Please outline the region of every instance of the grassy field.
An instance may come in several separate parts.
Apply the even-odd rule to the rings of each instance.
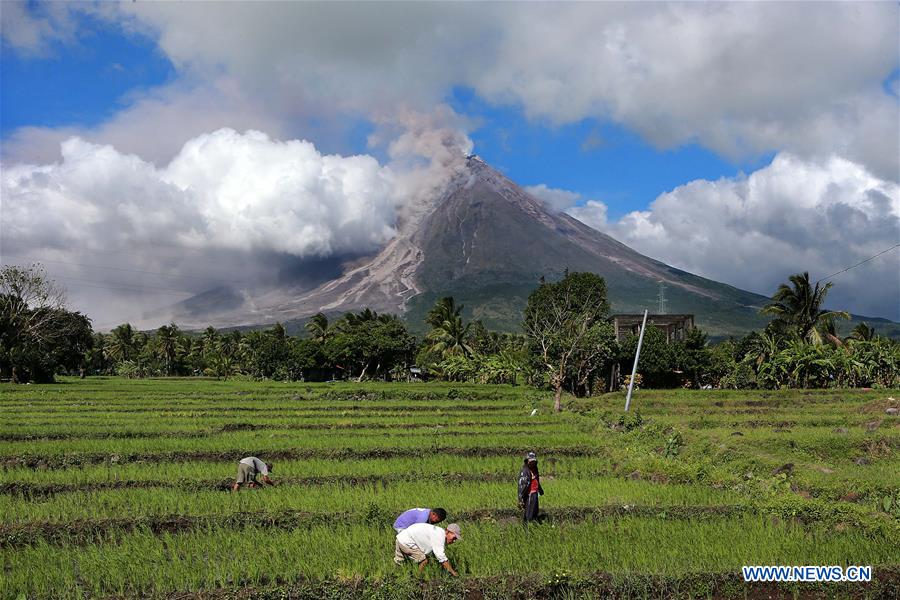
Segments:
[[[127,380],[95,378],[45,386],[0,386],[0,541],[2,598],[160,597],[437,598],[751,597],[899,597],[900,593],[900,420],[885,409],[900,406],[900,390],[744,392],[638,391],[630,417],[623,418],[621,393],[568,402],[566,413],[552,414],[550,396],[525,388],[439,384],[300,384],[195,380]],[[443,506],[462,527],[463,539],[447,553],[463,576],[453,581],[433,564],[422,579],[392,563],[395,515],[412,506]],[[874,565],[876,581],[866,584],[743,584],[741,565]],[[524,529],[519,520],[514,485],[524,452],[533,449],[539,454],[546,493],[542,500],[543,523]],[[250,454],[275,462],[277,487],[228,493],[238,459]]]

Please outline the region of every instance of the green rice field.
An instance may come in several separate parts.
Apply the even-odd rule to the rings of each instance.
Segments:
[[[900,407],[899,390],[637,391],[630,415],[623,415],[623,394],[568,400],[565,412],[553,414],[551,395],[523,387],[452,384],[316,384],[184,379],[135,380],[93,378],[50,385],[0,385],[0,598],[600,598],[900,598],[900,417],[887,409]],[[413,506],[444,506],[464,536],[447,554],[462,577],[454,580],[432,563],[421,576],[392,562],[395,515]],[[742,565],[872,565],[874,576],[870,583],[743,583]],[[524,528],[516,503],[516,479],[526,451],[538,452],[545,495],[541,498],[542,522]],[[229,492],[239,459],[250,454],[274,463],[275,487]]]

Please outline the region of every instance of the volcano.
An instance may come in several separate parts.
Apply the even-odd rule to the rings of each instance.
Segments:
[[[464,316],[481,320],[489,329],[516,331],[528,296],[543,277],[547,282],[560,278],[565,271],[590,271],[605,278],[613,312],[638,312],[646,308],[656,313],[660,291],[663,285],[668,313],[694,313],[698,325],[713,336],[738,335],[766,324],[757,312],[768,298],[682,271],[643,255],[566,214],[550,210],[545,204],[473,154],[460,164],[443,192],[398,223],[398,233],[378,254],[342,264],[341,275],[312,287],[287,284],[256,292],[217,289],[176,305],[175,320],[189,327],[203,327],[209,324],[219,327],[251,326],[280,322],[297,327],[314,313],[337,314],[369,307],[376,311],[403,314],[414,331],[420,330],[424,316],[437,299],[448,294],[465,306]]]

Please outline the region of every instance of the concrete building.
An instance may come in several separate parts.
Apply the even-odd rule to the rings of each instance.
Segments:
[[[694,314],[648,314],[647,323],[662,330],[665,334],[667,344],[685,339],[689,331],[694,330]],[[618,314],[610,317],[609,320],[613,325],[617,342],[621,343],[631,335],[639,335],[644,314]],[[619,372],[619,365],[615,362],[611,368],[607,391],[618,390],[619,382],[623,374]]]
[[[683,340],[694,327],[694,314],[648,314],[647,323],[660,329],[665,333],[667,343]],[[629,335],[639,335],[644,314],[618,314],[610,317],[610,321],[613,325],[617,341],[621,344]]]

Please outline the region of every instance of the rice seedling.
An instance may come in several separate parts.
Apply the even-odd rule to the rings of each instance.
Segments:
[[[878,567],[873,597],[893,588],[900,563],[900,524],[895,507],[900,497],[900,427],[884,410],[884,399],[897,391],[641,391],[636,394],[634,427],[620,427],[622,394],[570,401],[566,413],[552,414],[550,396],[519,387],[440,384],[320,384],[195,380],[129,380],[97,378],[46,386],[0,386],[0,597],[55,598],[167,596],[220,589],[303,590],[307,597],[365,593],[372,597],[459,597],[465,588],[502,598],[506,584],[549,597],[645,596],[740,595],[747,589],[733,579],[743,564],[871,564]],[[449,551],[468,582],[454,587],[434,568],[421,583],[411,570],[393,568],[391,520],[400,512],[412,506],[443,506],[463,524],[464,540]],[[546,520],[525,530],[518,522],[515,482],[524,451],[534,449],[540,457]],[[238,458],[252,454],[274,461],[277,487],[229,493]]]

